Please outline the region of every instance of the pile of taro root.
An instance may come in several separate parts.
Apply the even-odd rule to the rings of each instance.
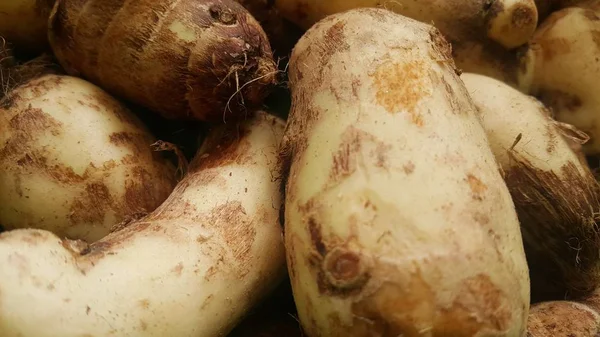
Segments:
[[[600,336],[600,121],[600,79],[600,0],[345,0],[0,0],[0,337],[595,337]]]

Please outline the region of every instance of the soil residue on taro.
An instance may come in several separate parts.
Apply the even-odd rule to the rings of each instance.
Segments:
[[[425,122],[423,117],[418,111],[417,106],[422,99],[432,94],[431,89],[431,85],[429,77],[423,76],[427,71],[424,61],[414,61],[403,63],[396,63],[389,61],[378,66],[373,76],[374,83],[376,94],[377,103],[385,108],[390,113],[406,112],[409,116],[411,122],[417,126],[422,127]]]

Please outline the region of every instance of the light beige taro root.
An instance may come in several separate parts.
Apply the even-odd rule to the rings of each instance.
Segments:
[[[107,90],[116,96],[130,100],[170,119],[189,119],[216,122],[244,118],[253,108],[261,106],[265,97],[276,80],[277,71],[268,39],[261,26],[250,13],[234,0],[141,0],[133,1],[111,0],[61,0],[56,2],[49,20],[49,41],[57,59],[69,74],[83,77]]]
[[[283,142],[281,161],[285,175],[285,239],[288,269],[301,324],[309,337],[382,336],[524,336],[530,296],[528,270],[515,209],[471,100],[451,58],[449,45],[436,28],[386,10],[373,8],[352,10],[329,16],[310,28],[293,50],[289,70],[293,101]]]
[[[574,151],[586,135],[563,123],[556,122],[541,102],[497,80],[480,75],[465,73],[461,76],[477,108],[493,152],[500,165],[517,210],[531,274],[532,301],[578,298],[588,295],[600,285],[600,231],[598,224],[600,209],[600,188],[588,166],[580,157],[580,151]]]
[[[175,167],[150,147],[156,140],[138,118],[120,102],[95,85],[79,78],[47,72],[35,77],[35,71],[41,71],[45,64],[36,62],[8,69],[5,73],[10,78],[26,81],[22,83],[6,82],[6,96],[0,100],[0,192],[0,223],[6,229],[35,228],[53,231],[58,237],[95,241],[108,234],[115,224],[141,214],[151,212],[163,202],[172,191],[176,183]]]
[[[249,310],[265,298],[285,276],[285,258],[281,229],[278,219],[281,200],[277,178],[277,157],[279,144],[283,131],[282,121],[263,112],[259,112],[239,127],[233,124],[213,130],[191,164],[187,174],[166,201],[152,213],[89,245],[74,241],[63,240],[47,231],[27,229],[10,231],[0,234],[0,335],[4,337],[30,336],[43,337],[119,336],[140,337],[210,337],[227,335]]]
[[[590,140],[582,147],[587,155],[600,155],[600,97],[597,92],[596,86],[600,73],[600,63],[597,58],[600,53],[600,40],[598,34],[600,30],[600,0],[581,2],[573,6],[556,11],[543,21],[528,44],[520,59],[519,90],[537,97],[550,108],[555,119],[573,125],[590,136]]]
[[[526,43],[533,33],[538,23],[537,9],[534,0],[393,0],[386,1],[376,0],[275,0],[275,6],[282,15],[306,29],[321,19],[328,15],[355,8],[366,7],[381,7],[437,27],[448,41],[452,44],[453,56],[458,67],[465,71],[485,74],[512,83],[516,82],[516,56],[511,50]]]

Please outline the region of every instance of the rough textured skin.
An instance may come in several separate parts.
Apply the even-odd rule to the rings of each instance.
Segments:
[[[532,301],[555,300],[587,296],[600,285],[600,237],[598,219],[600,212],[600,188],[589,168],[572,149],[573,135],[563,126],[552,119],[549,112],[542,103],[497,80],[479,75],[466,73],[461,76],[477,108],[493,152],[504,173],[506,181],[517,210],[531,274]]]
[[[480,73],[507,81],[515,81],[514,76],[516,69],[514,65],[516,56],[505,49],[524,45],[533,33],[537,24],[537,11],[533,0],[414,0],[392,1],[368,0],[275,0],[276,6],[284,16],[306,28],[328,15],[357,7],[383,7],[428,24],[434,23],[452,45],[454,58],[458,67],[464,71]]]
[[[50,74],[31,80],[13,90],[0,103],[0,192],[0,222],[7,229],[32,227],[52,231],[60,237],[94,241],[108,234],[113,225],[139,213],[150,213],[165,200],[175,187],[176,179],[174,166],[150,148],[155,139],[136,117],[118,101],[96,86],[79,78]]]
[[[538,97],[546,106],[550,107],[555,119],[575,126],[588,134],[592,138],[583,147],[587,155],[600,154],[600,97],[597,92],[597,80],[600,76],[600,64],[597,60],[600,53],[600,1],[581,2],[575,6],[554,12],[541,24],[520,59],[519,88],[524,92]]]
[[[580,303],[564,301],[542,302],[531,306],[528,322],[528,328],[527,337],[596,337],[600,335],[600,315],[590,307]]]
[[[0,2],[0,35],[6,39],[20,52],[24,52],[30,54],[36,54],[43,51],[48,48],[48,40],[47,35],[48,19],[54,0],[4,0]]]
[[[210,337],[226,335],[248,311],[267,295],[285,276],[285,259],[281,229],[278,223],[278,211],[281,200],[276,179],[277,150],[283,129],[281,121],[260,112],[257,116],[238,128],[232,124],[226,132],[217,129],[197,155],[186,176],[167,200],[153,213],[88,246],[82,243],[62,240],[49,232],[38,230],[15,230],[0,234],[0,335],[4,337],[29,336],[43,337],[120,336],[181,336]]]
[[[239,4],[232,0],[167,0],[158,2],[153,0],[85,0],[58,0],[50,17],[50,43],[57,58],[68,73],[81,76],[101,86],[118,97],[126,98],[171,119],[193,119],[205,121],[221,121],[244,117],[253,108],[261,104],[275,78],[276,69],[268,39],[258,22]]]
[[[290,85],[293,97],[280,160],[287,178],[285,189],[285,238],[288,269],[301,323],[309,337],[485,336],[524,336],[529,303],[529,278],[516,212],[465,87],[458,76],[450,54],[450,47],[436,28],[381,9],[357,9],[330,16],[313,26],[296,45],[290,61]]]

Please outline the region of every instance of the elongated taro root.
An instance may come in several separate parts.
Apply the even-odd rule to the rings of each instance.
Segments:
[[[554,12],[539,27],[520,59],[519,87],[523,92],[536,96],[547,106],[551,108],[555,119],[573,125],[588,134],[591,139],[583,148],[587,155],[600,154],[600,98],[596,89],[597,79],[600,75],[600,64],[597,60],[600,53],[600,45],[597,32],[600,31],[600,0],[585,2]]]
[[[537,25],[537,11],[534,0],[416,0],[390,1],[365,0],[275,0],[276,6],[284,16],[303,27],[307,28],[327,15],[359,7],[382,7],[428,24],[434,24],[453,46],[453,55],[457,66],[465,71],[482,73],[509,82],[516,82],[516,56],[508,50],[525,44],[533,33]]]
[[[461,76],[477,108],[493,152],[505,175],[505,179],[516,207],[519,218],[531,275],[531,288],[533,301],[559,299],[588,295],[600,285],[600,230],[597,222],[600,211],[600,188],[589,168],[572,148],[570,137],[577,136],[571,130],[552,119],[548,110],[538,100],[494,79],[476,74],[465,74]]]
[[[162,203],[172,191],[176,182],[175,167],[151,148],[154,138],[141,122],[123,105],[100,88],[79,78],[55,74],[46,74],[30,80],[10,91],[0,102],[0,192],[0,222],[7,229],[32,227],[51,231],[61,237],[86,240],[97,240],[108,234],[114,224],[137,214],[152,211]]]
[[[48,48],[48,41],[47,32],[49,15],[54,2],[54,0],[4,0],[0,2],[0,35],[12,43],[13,47],[19,51],[29,54],[36,54],[41,52]]]
[[[381,9],[356,9],[327,17],[307,31],[292,53],[289,71],[293,102],[281,152],[281,164],[287,176],[285,206],[285,239],[288,267],[300,320],[308,336],[522,336],[525,330],[529,303],[529,278],[516,212],[465,87],[458,76],[450,54],[450,47],[435,27]]]
[[[254,107],[260,106],[276,76],[277,72],[268,39],[258,22],[239,4],[232,0],[168,0],[164,1],[144,0],[137,1],[97,0],[80,1],[74,0],[58,0],[51,14],[49,28],[50,43],[57,58],[69,74],[81,76],[97,84],[119,97],[125,98],[171,119],[191,119],[214,122],[242,117]]]
[[[14,230],[0,234],[0,335],[4,337],[29,336],[43,337],[50,336],[73,337],[86,336],[186,336],[205,337],[224,336],[239,322],[244,314],[272,291],[285,275],[285,257],[278,216],[281,199],[276,177],[277,151],[284,123],[260,111],[256,116],[237,129],[233,123],[228,129],[219,128],[211,133],[191,164],[188,173],[165,202],[151,214],[88,246],[77,242],[62,240],[49,232],[38,230]]]

